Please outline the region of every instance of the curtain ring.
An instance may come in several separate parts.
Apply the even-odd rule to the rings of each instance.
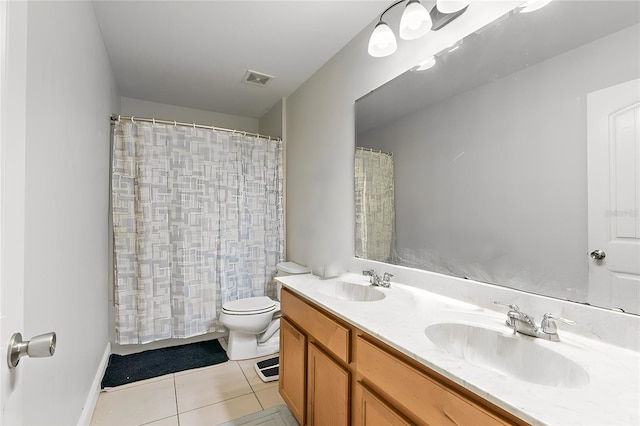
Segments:
[[[121,117],[121,115],[119,114],[117,119],[118,123],[120,123]]]
[[[156,123],[155,122],[155,118],[152,118],[152,123],[154,127]]]
[[[174,127],[177,127],[177,123],[174,119]]]
[[[136,124],[134,120],[134,116],[131,116],[131,120],[133,124]]]

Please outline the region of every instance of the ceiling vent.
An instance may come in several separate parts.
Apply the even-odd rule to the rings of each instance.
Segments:
[[[263,87],[267,85],[274,77],[269,75],[250,70],[248,70],[245,74],[242,81],[246,83],[255,85]]]

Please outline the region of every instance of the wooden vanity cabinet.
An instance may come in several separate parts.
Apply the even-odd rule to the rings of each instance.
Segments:
[[[527,425],[523,421],[503,410],[355,327],[350,325],[314,304],[283,288],[281,298],[282,317],[281,321],[280,390],[281,395],[301,425],[337,426],[350,424],[364,426],[391,425]]]
[[[280,369],[280,393],[300,425],[329,425],[334,426],[347,425],[351,423],[350,401],[352,374],[348,366],[351,356],[351,329],[345,324],[314,307],[283,288],[281,295],[281,307],[282,313],[281,326]]]
[[[412,360],[362,332],[356,338],[356,353],[355,362],[360,383],[367,385],[378,398],[419,424],[454,425],[472,425],[477,426],[527,424],[451,381]]]
[[[355,418],[358,425],[363,426],[384,426],[408,426],[414,424],[404,416],[361,382],[357,382],[354,394],[355,412],[359,414]]]
[[[343,367],[330,356],[313,343],[308,343],[307,396],[307,413],[309,425],[350,425],[350,388],[351,378],[349,370]]]
[[[300,425],[305,425],[306,391],[306,372],[307,342],[305,334],[299,330],[284,317],[280,321],[280,344],[279,391],[283,399]]]

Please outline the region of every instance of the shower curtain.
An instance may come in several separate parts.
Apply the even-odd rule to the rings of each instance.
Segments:
[[[358,147],[355,154],[355,253],[356,257],[385,262],[390,260],[395,239],[394,174],[393,157],[389,154],[364,148]]]
[[[114,288],[116,340],[118,344],[136,344],[171,338],[185,338],[218,330],[217,315],[225,301],[268,294],[267,287],[275,272],[275,265],[284,259],[283,190],[282,142],[235,133],[191,127],[117,120],[113,134],[112,181],[112,203],[114,242]]]

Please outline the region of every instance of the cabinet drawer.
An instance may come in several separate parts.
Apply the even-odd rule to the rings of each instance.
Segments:
[[[372,392],[362,383],[358,382],[356,386],[355,392],[356,410],[358,410],[358,417],[356,417],[356,425],[363,426],[411,426],[412,423],[390,406],[382,399]]]
[[[389,398],[394,406],[403,407],[407,414],[418,419],[425,424],[452,425],[493,425],[510,424],[493,413],[486,410],[464,396],[446,387],[442,384],[377,346],[358,336],[356,352],[356,360],[357,371],[364,377],[367,382],[379,389]]]
[[[350,329],[342,325],[291,293],[289,290],[283,287],[281,295],[281,308],[283,315],[295,323],[305,331],[309,336],[313,336],[314,340],[323,346],[336,357],[347,364],[350,362]]]

